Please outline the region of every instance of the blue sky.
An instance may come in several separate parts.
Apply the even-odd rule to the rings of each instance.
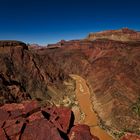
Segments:
[[[131,29],[140,30],[140,0],[0,0],[0,39],[9,39],[20,40],[29,43],[47,44],[56,42],[62,39],[68,40],[73,39],[77,39],[86,37],[90,32],[95,32],[110,29],[118,29],[124,27],[133,28]]]

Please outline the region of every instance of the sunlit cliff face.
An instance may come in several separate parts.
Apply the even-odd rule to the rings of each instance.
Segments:
[[[104,39],[109,39],[119,41],[140,41],[140,33],[133,30],[131,30],[127,28],[122,28],[124,29],[117,30],[113,30],[105,31],[94,33],[90,33],[87,38],[89,40]]]

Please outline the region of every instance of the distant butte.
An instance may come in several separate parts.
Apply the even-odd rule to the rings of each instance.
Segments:
[[[28,49],[27,45],[23,42],[22,41],[8,40],[0,40],[0,47],[8,47],[17,46],[21,46],[25,49]]]
[[[135,31],[127,28],[121,28],[123,29],[115,30],[111,30],[94,33],[90,33],[87,38],[87,39],[93,41],[91,40],[100,39],[109,39],[119,41],[140,41],[140,32]]]

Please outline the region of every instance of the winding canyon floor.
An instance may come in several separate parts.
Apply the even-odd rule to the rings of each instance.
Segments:
[[[81,115],[80,118],[81,116],[81,122],[85,124],[90,126],[90,130],[92,134],[96,136],[102,140],[114,140],[108,133],[99,126],[99,123],[97,115],[92,108],[92,104],[90,98],[90,92],[85,80],[81,77],[77,75],[72,74],[70,75],[76,82],[76,96],[78,103],[80,107],[81,113],[82,114],[83,114],[83,116]],[[78,114],[76,114],[76,116],[77,117],[79,117]]]

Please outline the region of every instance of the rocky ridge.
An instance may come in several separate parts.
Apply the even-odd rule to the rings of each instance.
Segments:
[[[91,40],[92,42],[92,40],[101,39],[109,39],[119,41],[140,41],[140,33],[130,29],[126,28],[123,28],[119,30],[111,30],[105,31],[94,33],[90,33],[87,38],[87,40]]]
[[[52,140],[100,140],[96,137],[91,135],[90,132],[89,127],[85,125],[78,125],[74,126],[73,121],[74,121],[74,117],[70,109],[62,107],[58,108],[54,106],[50,107],[51,106],[47,106],[41,107],[37,101],[25,101],[19,104],[5,104],[4,106],[0,107],[0,139],[3,140]]]
[[[54,97],[58,102],[65,92],[69,90],[70,93],[72,91],[69,89],[67,90],[67,86],[63,85],[63,81],[68,79],[68,77],[63,71],[60,67],[56,67],[55,61],[54,63],[49,56],[45,55],[39,55],[36,53],[29,50],[27,45],[23,43],[16,41],[18,42],[12,41],[11,42],[5,41],[0,41],[0,66],[1,64],[0,71],[0,104],[15,102],[20,102],[23,100],[30,99],[45,100],[50,100]],[[59,95],[57,94],[55,93],[59,93]]]

